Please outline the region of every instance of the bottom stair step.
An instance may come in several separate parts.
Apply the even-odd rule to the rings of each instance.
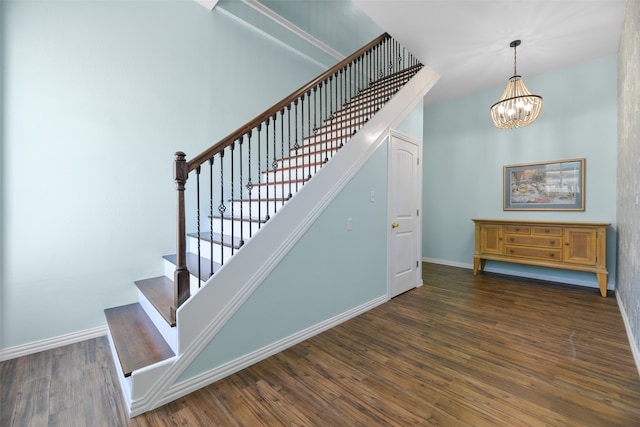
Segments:
[[[135,303],[127,305],[104,310],[111,336],[125,377],[130,376],[133,371],[156,363],[169,358],[175,355],[153,323],[139,303]]]

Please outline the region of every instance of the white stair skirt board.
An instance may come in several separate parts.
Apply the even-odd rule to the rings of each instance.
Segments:
[[[177,311],[178,343],[178,354],[169,366],[156,372],[158,376],[152,379],[153,373],[146,378],[144,386],[136,384],[134,377],[134,389],[139,396],[132,404],[131,413],[135,415],[152,409],[177,397],[174,384],[181,374],[196,358],[246,300],[279,263],[330,203],[343,189],[386,139],[390,130],[399,124],[437,81],[439,76],[427,67],[423,67],[370,121],[347,145],[308,182],[300,192],[274,214],[269,221],[252,239],[201,288],[197,296],[186,301]],[[182,396],[196,389],[178,387]],[[247,355],[247,359],[241,362],[250,364],[253,356]],[[217,313],[213,320],[209,313]]]
[[[68,345],[103,336],[108,334],[108,329],[106,325],[93,328],[71,333],[19,345],[10,347],[4,349],[0,349],[0,361],[8,360],[63,346]]]
[[[161,334],[175,355],[177,352],[177,328],[171,327],[158,311],[142,292],[138,290],[138,299],[139,303],[145,312],[149,317],[156,328]]]
[[[250,218],[248,211],[242,211],[243,221],[237,220],[223,219],[221,222],[219,218],[214,218],[212,222],[206,221],[204,226],[208,227],[212,225],[214,233],[221,233],[223,229],[225,234],[230,236],[233,228],[234,237],[238,237],[242,236],[246,241],[250,235],[254,235],[258,230],[260,226],[257,217],[257,213],[251,212],[254,218]],[[235,212],[236,216],[240,217],[240,212]],[[202,242],[203,245],[208,243]]]

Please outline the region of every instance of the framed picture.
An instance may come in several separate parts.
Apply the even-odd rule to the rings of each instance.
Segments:
[[[584,211],[585,207],[584,193],[585,187],[585,159],[566,160],[504,166],[504,210],[563,210]]]

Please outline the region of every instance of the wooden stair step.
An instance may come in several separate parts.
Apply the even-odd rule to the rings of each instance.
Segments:
[[[129,377],[133,371],[176,356],[139,303],[134,303],[127,305],[106,309],[104,310],[109,329],[124,376]]]
[[[211,271],[211,260],[200,256],[200,271],[202,280],[206,280],[215,272],[220,269],[221,265],[214,261],[213,264],[213,271]],[[194,253],[188,252],[187,255],[187,268],[191,275],[198,277],[198,255]],[[175,265],[177,265],[177,254],[164,255],[163,258]],[[203,235],[211,233],[202,233],[201,238],[204,239]],[[195,237],[198,235],[190,234],[189,236]]]
[[[134,283],[172,328],[176,326],[175,320],[171,319],[171,308],[174,302],[173,299],[174,295],[174,282],[165,276],[151,278],[137,281]]]

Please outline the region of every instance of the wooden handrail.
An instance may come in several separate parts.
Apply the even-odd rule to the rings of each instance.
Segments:
[[[247,133],[289,105],[295,100],[335,74],[378,44],[391,37],[388,33],[384,33],[348,57],[338,63],[285,98],[264,112],[234,131],[212,146],[196,156],[187,162],[187,173],[189,173],[220,152]]]

